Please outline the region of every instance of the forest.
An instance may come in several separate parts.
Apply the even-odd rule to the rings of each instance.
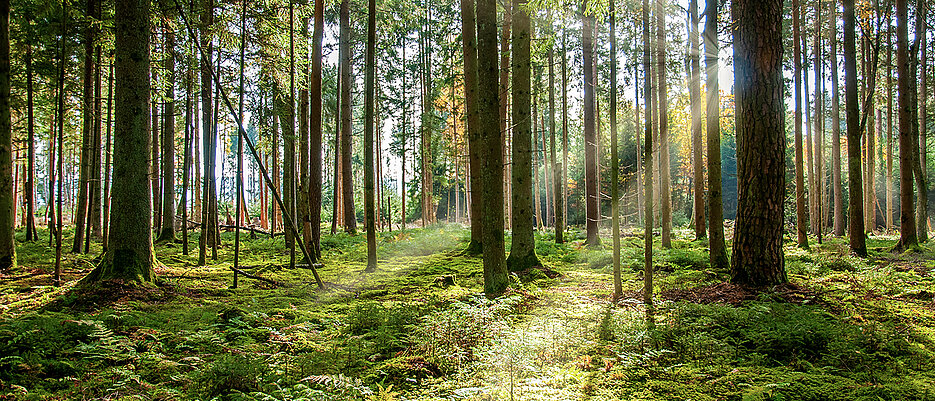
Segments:
[[[859,400],[935,400],[935,241],[932,234],[929,146],[935,35],[928,32],[935,10],[924,0],[0,0],[0,400]]]

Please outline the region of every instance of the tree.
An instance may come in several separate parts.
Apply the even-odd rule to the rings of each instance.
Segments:
[[[6,0],[0,0],[0,272],[8,272],[16,267],[17,261],[14,240],[15,198],[13,187],[13,151],[11,105],[11,72],[10,49],[10,2]]]
[[[795,163],[795,194],[797,245],[803,248],[809,248],[807,236],[805,201],[804,167],[803,160],[802,107],[802,94],[801,87],[802,83],[801,64],[802,60],[801,53],[802,44],[800,30],[800,17],[801,13],[798,0],[793,0],[792,5],[793,21],[794,97],[795,110],[794,119]]]
[[[85,280],[101,280],[116,279],[140,282],[151,282],[154,275],[153,268],[156,262],[152,243],[151,200],[148,174],[149,168],[150,126],[149,122],[150,94],[150,20],[149,16],[150,0],[127,0],[117,2],[115,18],[115,96],[114,179],[111,223],[108,247],[101,264],[87,276]]]
[[[600,246],[600,239],[598,235],[598,221],[600,217],[597,169],[597,136],[595,130],[595,98],[594,91],[596,86],[594,74],[593,46],[592,41],[593,33],[594,17],[587,12],[587,0],[582,2],[582,43],[584,78],[584,128],[585,150],[586,222],[587,245],[593,247]]]
[[[731,271],[731,282],[754,286],[774,285],[787,281],[782,243],[784,189],[785,185],[785,134],[784,105],[782,95],[782,0],[733,0],[732,5],[735,75],[736,101],[741,112],[736,113],[738,181],[738,205]]]
[[[36,226],[35,209],[35,186],[36,164],[34,101],[34,92],[33,85],[34,77],[32,61],[33,59],[33,47],[31,43],[27,43],[25,59],[27,79],[27,139],[28,143],[27,156],[27,162],[25,186],[26,220],[26,241],[35,241],[39,239]]]
[[[695,237],[699,239],[706,237],[704,189],[704,172],[703,165],[701,106],[700,81],[700,69],[699,38],[698,25],[699,21],[697,0],[690,0],[689,5],[690,26],[689,30],[690,40],[690,48],[689,52],[690,62],[690,87],[692,158],[693,174],[693,206]]]
[[[867,252],[865,247],[863,201],[861,167],[861,151],[860,147],[861,139],[860,114],[858,103],[856,53],[856,19],[854,7],[854,0],[844,0],[843,24],[844,34],[845,110],[847,129],[848,174],[848,190],[849,194],[848,215],[848,232],[851,251],[860,256],[866,256]]]
[[[352,130],[351,87],[351,58],[349,10],[349,0],[342,0],[340,7],[340,82],[340,127],[341,131],[340,140],[341,145],[340,154],[342,173],[342,194],[344,215],[345,231],[352,234],[356,233],[356,215],[353,198],[354,194],[351,167],[351,153],[352,148],[351,137]]]
[[[719,0],[708,0],[705,12],[705,28],[704,33],[707,99],[706,104],[706,136],[707,164],[709,236],[709,258],[711,266],[717,268],[728,268],[728,262],[724,235],[721,184],[720,122],[719,118],[718,53],[717,23]]]
[[[376,252],[374,182],[374,142],[375,120],[374,110],[375,96],[375,54],[376,32],[376,14],[377,10],[375,0],[369,0],[367,30],[366,58],[365,65],[365,112],[364,149],[365,156],[364,169],[364,192],[365,226],[367,238],[367,264],[366,271],[374,271],[377,266]]]
[[[837,18],[836,13],[837,7],[832,7],[831,22],[831,50],[830,59],[832,67],[831,72],[832,98],[832,134],[833,138],[832,151],[832,173],[834,206],[833,229],[834,235],[839,237],[844,235],[843,187],[841,173],[841,145],[839,93],[838,87],[837,34]]]
[[[654,309],[652,296],[653,292],[653,266],[652,262],[653,250],[653,180],[652,173],[653,125],[650,116],[653,100],[651,61],[650,51],[651,47],[650,39],[649,0],[643,0],[642,9],[642,45],[643,49],[642,60],[644,76],[644,95],[646,115],[644,119],[644,166],[644,204],[644,288],[643,293],[648,323],[652,326]]]
[[[320,257],[321,217],[322,195],[322,182],[323,178],[322,167],[323,160],[322,153],[323,138],[322,133],[322,43],[324,28],[324,0],[315,0],[313,18],[313,31],[310,88],[310,135],[309,142],[311,151],[310,156],[311,167],[310,172],[309,199],[309,219],[311,223],[311,235],[312,243],[307,245],[309,252],[315,260],[310,262],[317,262]]]
[[[477,190],[480,185],[480,140],[477,130],[478,119],[477,106],[477,93],[478,89],[477,76],[477,42],[475,29],[476,27],[474,7],[474,0],[461,0],[462,47],[463,53],[463,81],[465,97],[466,125],[466,137],[468,141],[469,165],[469,181],[472,192]],[[481,196],[470,196],[471,240],[466,252],[478,254],[482,251],[482,218]],[[404,172],[405,166],[404,159],[402,165]]]
[[[610,52],[611,74],[610,103],[611,139],[611,201],[613,256],[614,288],[613,297],[614,301],[622,296],[621,268],[620,263],[620,226],[618,206],[619,202],[619,163],[617,129],[617,107],[616,103],[617,91],[617,59],[616,36],[616,24],[614,2],[610,1]]]
[[[92,24],[88,22],[83,35],[84,57],[82,110],[82,142],[79,177],[79,186],[75,219],[75,228],[71,253],[80,253],[82,248],[89,204],[89,183],[90,179],[92,135],[94,110],[93,99],[93,73],[94,69],[93,44],[95,40],[95,31]],[[86,0],[86,12],[90,15],[95,8],[95,0]]]
[[[656,35],[657,57],[656,64],[658,77],[657,81],[658,111],[659,144],[660,156],[659,160],[660,172],[660,187],[659,191],[661,196],[660,211],[662,242],[663,248],[671,248],[671,205],[670,182],[670,164],[668,130],[668,115],[667,111],[668,101],[666,70],[666,47],[665,8],[666,0],[656,0]]]
[[[161,168],[163,193],[162,206],[162,218],[161,231],[158,237],[158,241],[175,241],[175,217],[176,213],[174,197],[175,191],[175,55],[175,35],[171,27],[166,31],[165,50],[165,58],[164,62],[166,83],[163,128]],[[154,131],[153,136],[158,134]]]
[[[499,118],[490,118],[498,115],[499,100],[498,83],[496,0],[478,0],[476,9],[478,54],[478,114],[488,117],[478,120],[478,136],[481,140],[481,185],[479,195],[483,198],[482,205],[486,212],[482,214],[484,235],[483,236],[484,289],[486,294],[493,295],[501,293],[509,283],[505,262],[502,170],[503,164],[499,125]]]
[[[885,194],[886,206],[885,213],[886,231],[893,229],[893,217],[895,210],[894,198],[893,167],[893,128],[894,124],[893,115],[893,90],[892,67],[892,22],[890,16],[887,22],[887,57],[886,61],[887,109],[886,155],[885,168],[886,191]]]
[[[533,187],[532,176],[532,121],[534,117],[531,113],[531,67],[530,46],[532,34],[530,20],[525,0],[513,0],[512,35],[511,49],[512,53],[512,146],[512,215],[511,224],[513,237],[509,256],[506,262],[510,271],[519,271],[541,264],[535,253],[535,245],[532,191]]]
[[[562,173],[564,164],[557,159],[556,151],[555,116],[556,111],[555,98],[554,50],[555,46],[554,41],[551,41],[548,46],[549,104],[550,156],[553,163],[553,194],[555,243],[559,244],[564,242],[564,190]],[[551,16],[549,20],[550,34],[553,33]],[[566,57],[563,52],[562,57]]]

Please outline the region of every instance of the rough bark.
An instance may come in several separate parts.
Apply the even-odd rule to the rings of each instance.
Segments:
[[[482,252],[482,221],[480,217],[483,213],[480,196],[474,196],[474,191],[480,187],[480,138],[477,131],[478,117],[477,93],[478,89],[477,74],[477,45],[474,0],[461,0],[462,34],[463,66],[463,74],[465,99],[466,125],[466,136],[468,140],[469,166],[469,181],[471,192],[469,205],[470,209],[471,241],[467,248],[467,252],[476,254]],[[405,170],[405,160],[402,161],[403,175]],[[403,192],[403,203],[405,196],[405,192]],[[405,144],[405,138],[401,143]]]
[[[509,271],[519,271],[541,264],[535,254],[533,187],[532,154],[533,150],[532,137],[533,116],[531,112],[531,65],[530,48],[532,32],[529,14],[526,9],[526,0],[513,0],[512,33],[511,43],[512,57],[512,134],[512,156],[513,166],[511,174],[512,182],[512,219],[511,223],[512,235],[510,254],[506,261]]]
[[[783,203],[785,184],[785,138],[784,105],[782,95],[782,0],[733,0],[732,15],[735,26],[733,37],[734,43],[735,85],[740,112],[735,115],[737,131],[738,205],[731,270],[731,282],[755,286],[775,285],[787,281],[782,243]]]
[[[93,74],[94,68],[93,45],[95,39],[94,30],[90,23],[84,28],[83,39],[84,55],[82,109],[82,141],[79,174],[79,183],[77,203],[75,214],[75,228],[71,253],[80,253],[82,249],[89,202],[88,184],[90,177],[90,166],[91,140],[94,111],[93,106]],[[86,11],[94,10],[95,6],[95,0],[88,0],[86,4]]]
[[[345,231],[352,234],[356,233],[356,215],[353,197],[353,176],[351,168],[351,153],[352,148],[351,137],[352,130],[351,99],[351,68],[350,39],[349,4],[348,0],[342,0],[340,8],[340,39],[341,87],[340,92],[341,140],[342,194],[344,223]]]
[[[35,208],[35,192],[36,156],[34,108],[33,71],[32,61],[33,57],[32,44],[26,44],[26,52],[25,59],[27,78],[27,139],[28,143],[25,188],[26,218],[26,241],[35,241],[39,239],[36,227]]]
[[[483,209],[487,212],[482,215],[484,232],[483,239],[484,289],[488,297],[502,293],[508,284],[508,277],[505,262],[503,200],[503,170],[502,147],[499,118],[483,118],[478,121],[478,135],[481,140],[481,161],[480,171],[482,179],[480,191]],[[478,50],[478,114],[485,116],[498,116],[499,98],[498,83],[496,0],[478,0],[476,9]]]
[[[652,88],[653,78],[651,71],[651,55],[649,5],[649,0],[643,0],[642,7],[642,60],[644,76],[644,97],[647,114],[644,120],[644,160],[645,164],[643,184],[645,217],[644,222],[644,275],[643,299],[646,310],[647,320],[652,327],[654,321],[653,286],[653,222],[654,218],[653,211],[653,174],[652,170],[653,150],[653,129],[652,120],[649,115],[653,102],[653,92]]]
[[[620,222],[618,206],[619,202],[619,166],[617,124],[617,106],[616,102],[617,92],[617,58],[616,35],[616,19],[614,3],[610,2],[610,65],[611,71],[610,98],[611,162],[611,205],[612,227],[613,257],[613,277],[614,286],[613,299],[617,299],[622,296],[621,268],[620,263]],[[697,48],[697,31],[694,43]],[[696,9],[698,4],[694,4]],[[697,23],[697,17],[694,22]]]
[[[833,231],[835,236],[843,236],[845,229],[844,221],[843,194],[841,156],[840,103],[838,85],[838,72],[837,49],[838,38],[837,33],[837,18],[836,13],[837,7],[832,7],[831,29],[832,29],[831,51],[830,58],[832,66],[831,71],[832,99],[832,134],[833,138],[832,151],[832,170],[834,209],[834,218]]]
[[[115,74],[115,123],[114,158],[113,215],[111,221],[108,249],[101,264],[87,276],[88,280],[120,279],[128,281],[147,282],[153,280],[155,260],[152,239],[151,205],[149,172],[150,122],[150,74],[150,21],[149,14],[150,2],[146,0],[125,0],[116,3]]]
[[[794,102],[795,112],[794,116],[795,168],[795,196],[797,245],[804,248],[808,248],[807,230],[806,223],[804,174],[803,154],[802,111],[802,94],[801,89],[802,79],[801,68],[802,70],[800,22],[801,12],[798,0],[793,0],[792,4],[793,22],[794,96]]]
[[[598,233],[598,220],[600,216],[596,161],[597,155],[597,135],[595,129],[595,96],[594,92],[596,85],[594,74],[593,45],[594,17],[584,12],[582,18],[582,36],[584,89],[584,117],[585,163],[586,220],[586,245],[596,248],[601,243]],[[582,3],[582,12],[587,9],[586,1]]]
[[[324,28],[324,0],[315,0],[314,6],[310,90],[310,132],[309,145],[311,150],[310,157],[309,212],[309,218],[311,226],[311,244],[306,244],[313,258],[313,263],[318,261],[321,256],[320,246],[321,228],[322,186],[323,176],[322,167],[323,163],[322,148],[323,143],[322,124],[322,47]]]
[[[668,118],[667,109],[668,105],[666,75],[666,39],[665,12],[666,0],[656,0],[656,21],[657,57],[656,64],[658,77],[657,81],[659,142],[660,187],[659,192],[661,198],[660,202],[661,238],[663,248],[671,248],[671,205],[670,182],[670,164],[668,130]]]
[[[700,239],[706,237],[706,228],[704,192],[704,180],[702,134],[700,74],[701,74],[698,24],[699,24],[697,0],[690,0],[689,4],[690,28],[690,48],[689,52],[690,62],[690,80],[691,128],[693,178],[693,205],[695,238]]]
[[[11,104],[11,71],[10,48],[10,1],[2,0],[0,4],[0,272],[9,272],[16,267],[17,261],[14,240],[15,198],[13,188],[13,156]]]
[[[175,69],[175,34],[171,29],[166,32],[164,68],[166,84],[165,97],[166,101],[164,106],[163,121],[161,169],[162,185],[162,222],[158,241],[175,241],[175,218],[176,214],[174,197],[175,193]]]
[[[367,264],[366,271],[374,271],[377,266],[376,243],[375,212],[374,144],[375,118],[375,54],[376,32],[376,16],[377,10],[375,0],[369,0],[367,27],[367,35],[365,69],[365,104],[364,117],[365,121],[364,140],[364,193],[365,225],[367,240]]]

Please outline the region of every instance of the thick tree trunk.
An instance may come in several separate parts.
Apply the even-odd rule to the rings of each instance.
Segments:
[[[201,61],[201,90],[203,157],[203,189],[200,194],[201,198],[201,234],[199,242],[199,265],[205,265],[207,260],[207,247],[214,245],[215,239],[214,218],[211,218],[212,193],[210,189],[214,180],[213,146],[215,139],[214,131],[212,89],[213,89],[213,77],[211,69],[213,68],[213,46],[212,33],[214,6],[214,0],[203,0],[201,20],[202,25],[200,38],[202,47],[205,51],[205,55]]]
[[[860,256],[866,256],[867,252],[865,243],[862,181],[861,172],[861,148],[860,110],[858,104],[856,37],[856,19],[854,5],[854,0],[844,0],[844,48],[845,62],[844,66],[845,76],[845,109],[847,132],[848,176],[849,203],[848,208],[848,232],[851,251]]]
[[[731,282],[755,286],[773,285],[787,281],[782,244],[783,216],[783,203],[785,184],[785,136],[784,107],[782,95],[782,0],[733,0],[732,15],[735,26],[733,37],[734,46],[735,84],[740,111],[735,116],[737,129],[738,205],[731,270]]]
[[[512,5],[514,11],[512,23],[512,92],[512,158],[513,164],[512,173],[512,239],[509,257],[506,262],[510,271],[520,271],[540,264],[535,252],[535,246],[533,212],[532,151],[532,136],[531,91],[531,67],[530,46],[532,33],[530,20],[525,0],[513,0]]]
[[[503,202],[503,170],[502,147],[499,118],[483,118],[478,121],[478,136],[481,140],[481,161],[480,172],[482,178],[480,192],[483,209],[487,212],[482,215],[484,236],[483,237],[484,290],[488,297],[502,293],[508,284],[508,278],[505,260]],[[498,68],[497,59],[497,31],[496,2],[492,0],[477,0],[478,78],[478,115],[488,116],[498,116],[499,98],[497,83]]]
[[[471,241],[466,250],[470,253],[482,253],[482,240],[483,234],[481,217],[483,213],[481,196],[475,196],[475,192],[480,186],[480,155],[481,139],[478,134],[478,115],[477,48],[476,27],[474,7],[474,0],[461,0],[462,34],[463,65],[466,120],[466,134],[468,146],[469,163],[470,209]],[[403,174],[405,174],[405,152],[403,152]],[[405,202],[405,191],[403,191],[403,202]],[[401,143],[405,144],[405,135]]]
[[[147,282],[153,280],[155,259],[152,241],[151,200],[148,159],[151,142],[149,118],[150,96],[150,19],[149,0],[125,0],[116,3],[115,94],[115,129],[114,160],[113,215],[111,221],[108,249],[102,262],[86,279],[91,280],[117,279],[121,280]]]
[[[510,97],[509,92],[509,86],[510,60],[510,45],[512,18],[512,2],[505,2],[504,7],[500,41],[499,95],[499,126],[501,138],[502,159],[504,164],[502,171],[505,200],[505,224],[511,225],[512,221],[511,194],[511,178],[510,171],[512,166],[509,160],[507,139],[508,139],[509,119],[508,110]]]
[[[341,78],[340,100],[341,120],[341,154],[343,214],[345,231],[352,234],[356,233],[356,215],[354,201],[351,160],[352,147],[351,138],[352,129],[351,100],[351,58],[349,10],[349,0],[342,0],[340,8],[340,47],[341,51],[340,60],[341,66],[340,70]]]
[[[14,236],[15,200],[13,189],[13,156],[11,104],[11,77],[10,42],[10,1],[2,0],[0,4],[0,272],[9,272],[15,268],[17,264]]]
[[[309,114],[309,93],[308,86],[303,86],[298,92],[298,137],[299,143],[298,168],[297,193],[296,222],[301,227],[302,235],[300,246],[304,246],[309,255],[313,254],[310,213],[310,205],[309,201],[310,189],[310,149]],[[309,51],[302,57],[310,61],[310,48],[308,44],[308,18],[302,18],[299,33],[305,33],[302,37],[306,38],[301,46]],[[310,63],[306,63],[306,68],[304,72],[305,77],[310,77]]]
[[[90,177],[90,159],[94,112],[93,107],[93,74],[94,68],[93,45],[95,39],[94,30],[90,23],[85,27],[83,36],[84,56],[82,109],[82,141],[79,176],[79,184],[73,242],[71,253],[80,253],[82,249],[89,202],[88,184]],[[86,5],[88,11],[95,9],[95,0],[87,0]]]

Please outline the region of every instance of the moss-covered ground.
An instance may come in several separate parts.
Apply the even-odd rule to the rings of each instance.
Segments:
[[[217,261],[197,267],[197,235],[187,256],[179,243],[157,245],[157,283],[140,287],[113,282],[78,288],[74,283],[92,269],[101,248],[96,244],[89,255],[64,255],[65,283],[57,288],[49,275],[55,262],[45,231],[40,242],[18,243],[19,269],[0,279],[0,399],[264,400],[935,400],[935,246],[925,243],[918,252],[896,255],[889,251],[897,238],[876,235],[868,240],[871,256],[865,260],[849,256],[845,241],[831,238],[804,251],[789,242],[786,248],[787,285],[754,292],[725,283],[729,272],[708,268],[705,241],[691,241],[688,231],[679,231],[672,250],[656,250],[656,313],[649,327],[641,295],[642,240],[636,231],[625,233],[622,252],[624,299],[611,303],[612,260],[608,237],[602,249],[584,249],[579,238],[558,246],[546,232],[537,237],[537,253],[547,267],[514,274],[508,293],[494,300],[482,296],[482,265],[480,257],[462,254],[470,232],[457,224],[379,234],[379,270],[365,274],[366,252],[363,236],[326,235],[322,242],[324,291],[317,289],[309,269],[290,269],[282,238],[245,238],[241,260],[244,270],[278,284],[241,277],[238,288],[232,289],[233,234],[225,232]]]

